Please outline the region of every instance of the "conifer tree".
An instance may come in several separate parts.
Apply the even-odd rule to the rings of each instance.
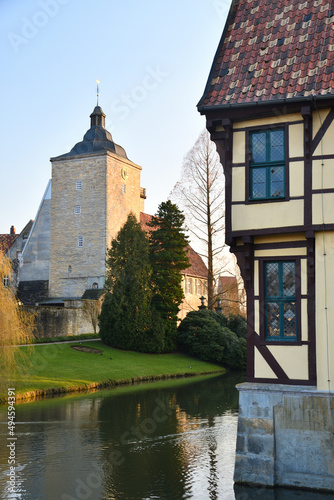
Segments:
[[[133,214],[130,214],[125,224],[112,242],[108,253],[106,281],[105,285],[106,293],[99,321],[101,339],[107,344],[117,348],[148,352],[161,352],[163,348],[164,336],[163,326],[159,316],[152,312],[151,267],[149,255],[149,245],[148,238]]]
[[[189,261],[187,253],[188,240],[183,226],[184,222],[184,216],[177,206],[169,200],[160,204],[156,215],[152,219],[149,225],[151,229],[150,236],[150,253],[153,272],[152,276],[152,280],[154,292],[153,303],[156,310],[158,311],[166,325],[165,342],[165,350],[170,351],[176,348],[177,327],[177,323],[179,308],[184,296],[181,284],[182,278],[181,271],[185,269],[189,266]]]

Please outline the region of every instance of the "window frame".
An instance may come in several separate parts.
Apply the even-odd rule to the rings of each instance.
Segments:
[[[83,248],[84,246],[84,237],[81,235],[79,235],[77,239],[77,248]]]
[[[270,125],[259,127],[251,127],[247,129],[246,140],[246,149],[248,152],[247,157],[246,180],[246,203],[257,203],[280,202],[289,200],[289,167],[288,144],[288,124],[281,123],[276,125]],[[281,129],[284,133],[284,161],[256,163],[252,162],[251,137],[253,134],[260,133],[264,133],[268,134],[277,131]],[[271,186],[270,177],[270,169],[274,166],[284,166],[284,177],[283,181],[284,189],[284,195],[282,196],[270,197],[270,190]],[[252,170],[259,167],[266,168],[266,197],[256,198],[252,196],[253,184],[252,175]],[[268,141],[266,138],[266,150],[268,155]]]
[[[260,284],[259,293],[260,317],[260,334],[261,344],[280,345],[301,345],[301,304],[302,300],[301,293],[301,258],[299,257],[286,255],[281,257],[264,257],[259,260],[259,280]],[[295,302],[296,304],[296,336],[292,338],[285,337],[281,333],[279,337],[271,337],[267,335],[267,313],[266,304],[273,301],[270,297],[266,297],[266,287],[265,282],[266,278],[265,269],[267,263],[282,263],[286,262],[295,262],[295,275],[296,293],[293,300],[288,295],[284,300],[284,296],[281,297],[282,303]],[[280,317],[280,326],[284,320]]]
[[[76,183],[76,191],[81,191],[82,189],[82,182],[81,180],[77,180]]]
[[[81,205],[75,205],[74,208],[74,214],[77,215],[81,214]]]

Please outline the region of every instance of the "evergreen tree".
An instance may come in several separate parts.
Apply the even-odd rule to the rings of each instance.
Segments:
[[[165,350],[170,351],[176,348],[177,326],[177,316],[179,311],[179,307],[184,297],[181,282],[182,278],[181,271],[185,269],[189,266],[189,261],[187,253],[188,241],[183,227],[184,221],[184,217],[182,213],[175,204],[169,200],[159,205],[157,214],[153,217],[149,225],[151,227],[150,238],[150,251],[152,267],[153,271],[152,278],[154,293],[153,302],[155,308],[160,314],[166,325],[165,344]]]
[[[105,285],[106,293],[99,321],[101,339],[107,344],[117,348],[148,352],[162,352],[164,339],[164,332],[163,325],[158,315],[152,312],[151,267],[149,255],[149,245],[148,238],[133,214],[130,214],[125,224],[114,239],[108,252],[106,281]]]

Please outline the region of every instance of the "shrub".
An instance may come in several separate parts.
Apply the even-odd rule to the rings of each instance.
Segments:
[[[180,324],[178,330],[178,339],[179,347],[186,352],[203,360],[216,362],[227,366],[234,369],[245,369],[246,363],[246,343],[245,339],[239,337],[223,324],[228,320],[214,311],[203,310],[205,311],[193,311],[188,314]]]
[[[246,319],[242,316],[238,314],[231,314],[227,319],[227,325],[225,325],[239,337],[246,339],[247,335],[247,324]]]

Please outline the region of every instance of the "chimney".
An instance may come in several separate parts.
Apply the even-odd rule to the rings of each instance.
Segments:
[[[15,227],[12,225],[10,229],[10,235],[15,235],[16,234]]]

